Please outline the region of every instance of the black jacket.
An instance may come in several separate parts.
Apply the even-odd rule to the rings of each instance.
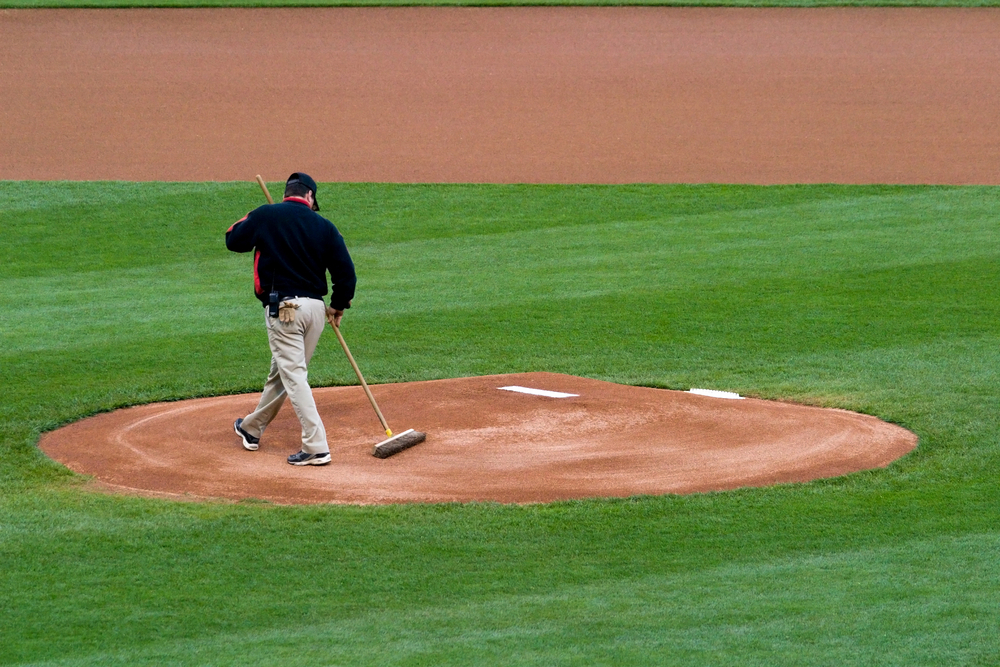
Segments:
[[[226,233],[226,247],[233,252],[248,252],[254,249],[254,292],[266,306],[271,290],[279,292],[282,297],[296,296],[322,299],[328,292],[326,274],[328,270],[333,286],[330,305],[339,310],[347,309],[355,293],[356,279],[354,266],[341,235],[333,223],[311,210],[306,200],[291,196],[280,203],[261,206],[230,227]]]

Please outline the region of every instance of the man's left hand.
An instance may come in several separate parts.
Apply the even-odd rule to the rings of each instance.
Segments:
[[[344,310],[338,310],[331,307],[326,307],[326,316],[329,323],[338,329],[342,318],[344,314]]]

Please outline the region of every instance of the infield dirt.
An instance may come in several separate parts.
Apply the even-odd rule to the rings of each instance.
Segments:
[[[1000,11],[993,9],[754,9],[621,7],[593,8],[400,8],[367,9],[9,10],[0,12],[0,179],[251,181],[257,172],[273,182],[301,169],[322,181],[557,183],[1000,183]]]

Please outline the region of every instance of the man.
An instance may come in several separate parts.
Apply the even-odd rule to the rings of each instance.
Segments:
[[[354,295],[356,283],[354,266],[343,239],[333,223],[318,214],[316,181],[299,171],[287,179],[283,202],[258,207],[226,231],[226,247],[233,252],[254,252],[254,292],[264,306],[265,322],[272,357],[269,374],[256,410],[234,422],[234,428],[248,451],[256,451],[265,428],[276,416],[287,394],[302,427],[302,450],[286,459],[293,465],[325,465],[331,460],[324,426],[319,416],[307,377],[307,367],[326,322],[338,326]],[[332,281],[331,305],[327,308],[322,298],[327,294],[327,271]]]

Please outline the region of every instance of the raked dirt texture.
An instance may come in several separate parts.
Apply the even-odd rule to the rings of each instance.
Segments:
[[[1000,182],[1000,131],[993,110],[1000,106],[1000,12],[986,8],[889,8],[761,9],[615,7],[593,8],[330,8],[5,11],[0,17],[0,62],[4,62],[4,131],[0,136],[0,179],[223,181],[284,178],[297,164],[320,181],[542,183],[868,183],[995,184]]]

